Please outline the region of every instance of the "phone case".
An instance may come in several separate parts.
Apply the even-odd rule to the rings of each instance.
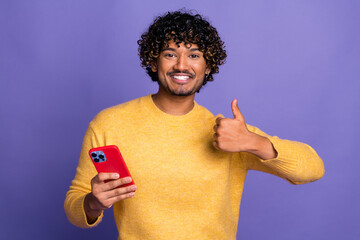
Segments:
[[[117,146],[115,145],[110,145],[106,146],[100,147],[90,149],[89,154],[89,155],[93,162],[98,173],[103,172],[110,172],[119,173],[121,178],[127,177],[131,177],[132,178],[129,171],[123,158]],[[128,186],[135,184],[133,180],[134,179],[131,180],[133,181],[129,183],[121,186],[121,187]]]

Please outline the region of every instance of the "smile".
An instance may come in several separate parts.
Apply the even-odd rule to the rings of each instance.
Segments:
[[[193,78],[192,75],[188,74],[183,74],[179,73],[177,74],[169,74],[169,75],[173,81],[174,82],[178,84],[182,84],[180,85],[186,84]]]
[[[190,78],[189,76],[174,76],[172,77],[178,80],[186,80]]]

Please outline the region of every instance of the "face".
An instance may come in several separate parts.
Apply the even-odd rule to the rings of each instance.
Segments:
[[[209,74],[210,72],[206,65],[206,60],[196,44],[186,45],[183,43],[177,44],[171,40],[168,47],[163,49],[158,58],[156,63],[152,64],[152,71],[158,73],[158,77],[159,87],[172,95],[181,96],[187,96],[195,94],[202,86],[205,74]]]

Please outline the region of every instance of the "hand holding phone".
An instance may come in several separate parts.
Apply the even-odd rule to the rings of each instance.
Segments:
[[[89,154],[89,155],[93,162],[98,172],[117,173],[123,178],[124,177],[131,177],[130,173],[122,156],[117,146],[115,145],[110,145],[106,146],[95,148],[90,149]],[[124,186],[134,185],[134,181],[132,180],[131,182]]]
[[[91,187],[92,191],[85,198],[84,207],[89,223],[94,222],[101,213],[101,211],[110,208],[114,203],[131,197],[135,195],[136,186],[135,185],[117,146],[112,145],[98,148],[94,148],[89,151],[89,154],[96,168],[99,173],[91,180]]]

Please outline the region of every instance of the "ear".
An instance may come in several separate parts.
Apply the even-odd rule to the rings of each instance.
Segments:
[[[205,74],[210,74],[211,70],[208,66],[205,71]]]
[[[157,72],[157,65],[154,61],[152,64],[151,62],[151,69],[153,72]]]

